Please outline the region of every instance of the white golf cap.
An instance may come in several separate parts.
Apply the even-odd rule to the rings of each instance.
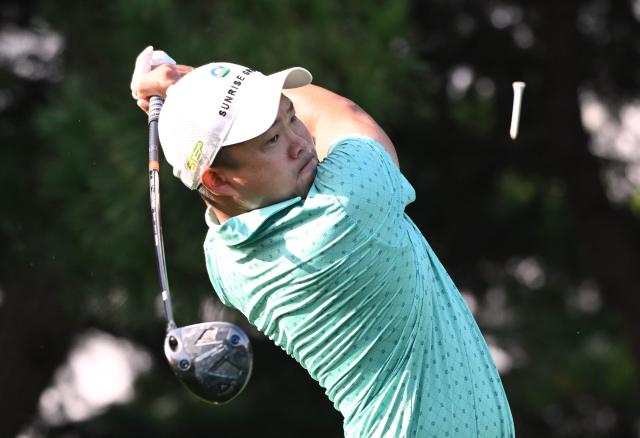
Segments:
[[[266,76],[259,72],[240,65],[223,62],[217,62],[198,67],[186,75],[168,89],[166,98],[160,114],[158,127],[161,145],[166,159],[173,167],[174,175],[193,191],[199,186],[202,173],[213,161],[221,147],[239,143],[257,137],[270,128],[277,116],[282,89],[294,88],[310,84],[312,76],[305,68],[295,67]]]

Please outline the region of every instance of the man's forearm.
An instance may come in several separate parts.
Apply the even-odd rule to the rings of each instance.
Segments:
[[[398,160],[394,145],[384,131],[365,111],[352,101],[321,87],[314,85],[308,85],[300,88],[283,90],[283,93],[293,101],[297,116],[301,119],[310,131],[315,140],[319,158],[323,159],[328,153],[329,148],[338,140],[349,135],[360,135],[370,137],[381,143],[389,153],[394,162],[398,165]]]

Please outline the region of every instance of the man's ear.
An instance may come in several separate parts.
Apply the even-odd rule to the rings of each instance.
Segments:
[[[228,176],[222,171],[212,167],[208,167],[201,176],[201,183],[213,194],[217,196],[228,197],[232,197],[237,196],[237,191],[230,182]]]

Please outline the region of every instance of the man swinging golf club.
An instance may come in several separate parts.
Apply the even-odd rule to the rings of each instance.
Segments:
[[[197,190],[207,206],[205,219],[209,229],[204,245],[206,265],[212,283],[223,304],[239,309],[249,321],[297,360],[321,386],[343,417],[346,437],[514,437],[513,421],[501,381],[479,329],[457,289],[421,233],[404,212],[416,193],[400,172],[393,143],[373,119],[352,101],[312,84],[310,72],[297,67],[266,76],[256,70],[219,61],[194,68],[165,64],[135,79],[132,88],[140,106],[147,110],[150,96],[167,97],[159,118],[159,133],[164,155],[178,178],[192,190]]]

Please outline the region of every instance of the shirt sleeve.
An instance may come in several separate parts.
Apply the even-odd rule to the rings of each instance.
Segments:
[[[401,173],[385,149],[379,142],[367,137],[349,137],[339,141],[331,148],[331,152],[319,166],[315,184],[319,192],[335,196],[350,218],[365,231],[385,240],[393,235],[395,223],[401,219],[408,204],[415,200],[415,190]]]

